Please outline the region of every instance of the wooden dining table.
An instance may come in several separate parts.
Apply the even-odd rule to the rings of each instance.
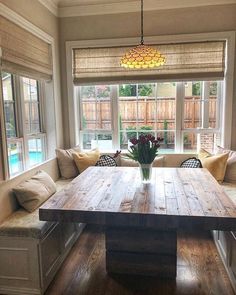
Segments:
[[[223,189],[206,169],[196,168],[153,168],[151,183],[143,184],[140,177],[140,169],[133,167],[90,167],[76,178],[65,188],[46,201],[39,210],[40,220],[59,222],[78,222],[103,225],[105,229],[106,251],[106,268],[108,273],[116,273],[175,278],[177,269],[177,235],[179,230],[213,230],[236,231],[236,208]]]

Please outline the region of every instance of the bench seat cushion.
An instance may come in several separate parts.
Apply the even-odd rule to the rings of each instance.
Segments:
[[[234,203],[236,206],[236,184],[234,183],[232,183],[224,182],[220,185],[223,186],[225,192]]]
[[[38,239],[42,238],[49,229],[55,224],[54,222],[42,221],[39,220],[39,209],[37,209],[31,213],[27,212],[25,209],[21,208],[9,216],[4,222],[0,224],[0,236],[12,236],[33,238]],[[56,182],[57,191],[59,191],[66,187],[66,185],[70,183],[72,179],[61,179]]]
[[[31,213],[30,213],[23,209],[19,209],[9,216],[0,226],[0,235],[3,236],[8,236],[27,237],[39,239],[44,236],[44,235],[54,224],[53,222],[41,221],[39,219],[39,209],[37,209]]]

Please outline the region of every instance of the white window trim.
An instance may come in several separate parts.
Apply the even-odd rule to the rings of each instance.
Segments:
[[[222,134],[221,145],[227,148],[231,147],[232,116],[233,96],[234,67],[235,35],[235,31],[228,31],[224,32],[193,34],[158,36],[146,37],[146,42],[149,44],[159,44],[183,42],[212,41],[210,40],[225,40],[227,44],[226,49],[226,66],[224,83],[222,111],[223,118],[222,119]],[[72,71],[72,53],[73,49],[78,48],[96,47],[123,46],[133,45],[139,42],[138,38],[122,38],[118,39],[99,39],[93,40],[71,41],[66,41],[66,58],[67,80],[68,109],[69,113],[70,146],[78,145],[80,141],[77,130],[78,126],[79,127],[76,121],[76,97],[74,94]],[[176,124],[176,127],[179,133],[180,130],[180,123],[177,119]],[[180,143],[176,143],[178,147]],[[227,113],[227,116],[223,115]]]

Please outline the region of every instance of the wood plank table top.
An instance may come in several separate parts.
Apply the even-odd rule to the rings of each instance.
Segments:
[[[152,181],[150,184],[142,184],[140,177],[140,172],[138,168],[130,167],[91,167],[76,178],[64,189],[53,196],[43,204],[39,211],[40,219],[50,221],[73,222],[79,222],[101,224],[108,226],[121,226],[148,228],[170,229],[187,228],[195,228],[211,230],[215,229],[222,230],[236,230],[236,209],[234,205],[217,182],[206,169],[194,168],[153,168]]]

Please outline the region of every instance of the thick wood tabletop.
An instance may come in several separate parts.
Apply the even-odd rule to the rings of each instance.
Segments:
[[[208,229],[231,230],[236,230],[236,209],[233,203],[224,192],[222,188],[206,169],[194,168],[153,168],[152,182],[149,184],[142,184],[138,168],[124,167],[91,167],[76,178],[64,189],[53,196],[43,204],[39,211],[41,221],[42,220],[68,222],[79,222],[99,224],[103,224],[109,226],[122,226],[156,228],[167,229],[190,228]]]

